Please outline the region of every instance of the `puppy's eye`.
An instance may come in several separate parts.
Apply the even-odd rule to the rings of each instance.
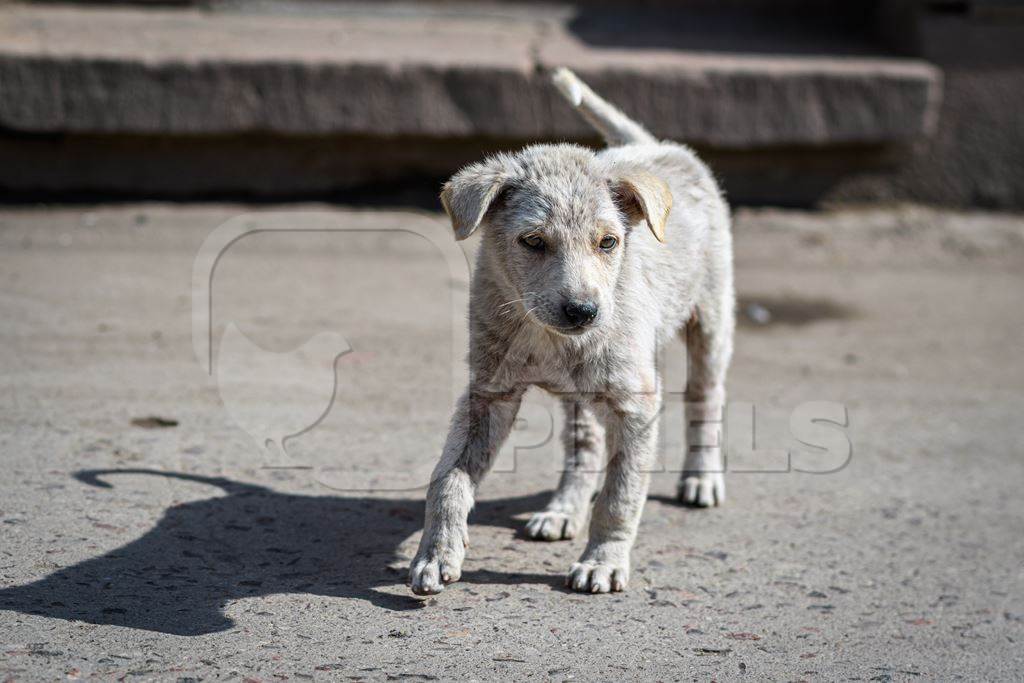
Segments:
[[[544,241],[539,235],[533,234],[529,234],[520,238],[520,243],[527,248],[534,251],[542,251],[545,245]]]
[[[611,251],[616,247],[618,243],[618,239],[611,235],[605,235],[598,244],[600,248],[605,251]]]

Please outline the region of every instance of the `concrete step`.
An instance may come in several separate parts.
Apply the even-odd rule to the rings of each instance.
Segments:
[[[940,73],[926,62],[871,56],[772,55],[665,48],[640,49],[585,41],[575,31],[567,9],[534,5],[442,5],[406,12],[358,7],[320,14],[167,8],[124,8],[7,4],[0,9],[0,124],[7,136],[25,134],[184,136],[238,135],[482,138],[509,140],[593,138],[593,134],[548,86],[545,71],[565,64],[658,135],[723,150],[792,146],[881,145],[909,142],[932,132],[941,91]]]

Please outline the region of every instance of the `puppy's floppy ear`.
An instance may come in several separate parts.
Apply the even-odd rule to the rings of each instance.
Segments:
[[[463,240],[470,236],[479,226],[494,201],[507,185],[511,175],[504,159],[499,156],[467,167],[457,173],[443,186],[440,198],[443,206],[450,219],[457,240]]]
[[[644,220],[656,238],[661,242],[665,242],[665,226],[674,200],[669,186],[662,180],[649,172],[641,170],[630,170],[610,183],[613,199],[632,221]]]

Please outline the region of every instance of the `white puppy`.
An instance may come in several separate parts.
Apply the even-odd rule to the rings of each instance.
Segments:
[[[621,591],[628,584],[630,552],[646,497],[650,469],[656,457],[657,423],[661,402],[656,355],[659,346],[676,334],[683,334],[690,359],[686,404],[689,443],[678,495],[684,503],[706,507],[723,502],[724,492],[718,432],[734,329],[734,298],[729,211],[710,172],[686,146],[659,141],[593,92],[564,68],[553,77],[560,91],[603,135],[610,147],[597,153],[576,145],[536,145],[514,154],[501,154],[462,169],[444,186],[441,198],[459,240],[485,226],[470,303],[470,384],[458,404],[442,456],[428,487],[424,533],[410,570],[411,589],[418,594],[435,594],[460,577],[467,539],[467,519],[476,490],[512,426],[524,391],[533,384],[559,396],[565,408],[565,471],[549,505],[527,522],[527,535],[544,541],[574,537],[585,524],[602,467],[606,469],[604,484],[593,505],[586,550],[569,571],[566,583],[579,592]]]

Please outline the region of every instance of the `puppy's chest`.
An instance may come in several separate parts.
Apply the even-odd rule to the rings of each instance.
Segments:
[[[518,372],[520,383],[534,385],[552,393],[565,395],[602,393],[607,390],[611,375],[609,361],[603,353],[579,353],[564,349],[538,349],[526,355]]]

